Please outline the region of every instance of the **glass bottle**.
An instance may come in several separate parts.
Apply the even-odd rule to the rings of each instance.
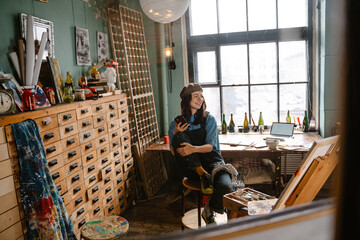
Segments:
[[[226,134],[227,132],[227,126],[225,118],[225,114],[223,112],[222,125],[222,134]]]
[[[75,92],[75,85],[72,78],[71,74],[68,70],[67,74],[66,79],[64,86],[65,84],[65,87],[70,87],[72,90],[74,94]]]
[[[291,123],[291,119],[290,114],[288,109],[286,120],[287,123]]]
[[[305,114],[304,116],[302,128],[303,132],[308,132],[309,130],[309,122],[307,112],[307,110],[305,110]]]
[[[249,132],[249,122],[247,117],[247,113],[245,111],[245,117],[243,125],[244,125],[244,130],[245,134],[247,132]]]
[[[100,79],[100,74],[97,68],[96,69],[96,64],[94,63],[92,64],[91,73],[91,77],[94,79]]]
[[[259,120],[258,123],[259,129],[259,133],[262,134],[264,130],[264,123],[262,115],[262,112],[260,112]]]
[[[233,119],[233,113],[231,113],[231,117],[229,125],[229,132],[233,133],[234,131],[235,133],[235,125]]]

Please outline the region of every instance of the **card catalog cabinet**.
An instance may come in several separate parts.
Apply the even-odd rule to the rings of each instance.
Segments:
[[[11,127],[9,124],[18,122],[31,118],[35,120],[39,128],[43,141],[49,168],[54,182],[64,202],[78,236],[83,225],[88,221],[96,217],[116,214],[120,215],[131,203],[135,196],[134,185],[135,181],[134,166],[131,149],[128,115],[125,93],[99,99],[54,106],[46,109],[0,117],[0,203],[0,239],[18,239],[26,236],[26,229],[21,205],[18,158]]]

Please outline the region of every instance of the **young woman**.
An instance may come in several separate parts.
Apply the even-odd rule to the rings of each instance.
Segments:
[[[175,118],[171,123],[168,132],[172,154],[175,156],[181,174],[191,180],[201,180],[201,188],[203,193],[211,196],[202,213],[202,217],[207,224],[215,223],[214,212],[223,213],[224,209],[222,199],[224,194],[231,192],[233,188],[232,183],[232,177],[228,171],[224,168],[225,163],[220,153],[219,140],[216,121],[214,117],[205,111],[206,107],[205,99],[202,94],[202,89],[200,85],[191,83],[183,88],[180,94],[181,99],[181,110],[182,116],[186,119],[187,123],[176,123]]]

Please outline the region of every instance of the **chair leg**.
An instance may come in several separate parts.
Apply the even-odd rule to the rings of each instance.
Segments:
[[[201,191],[202,190],[198,191],[197,197],[198,213],[198,226],[200,229],[201,225],[201,213],[202,197]]]
[[[182,199],[181,203],[182,207],[181,206],[182,212],[182,217],[183,217],[185,213],[185,209],[184,205],[185,203],[184,196],[185,198],[184,194],[185,189],[186,190],[183,186],[182,188]],[[181,223],[181,229],[184,230],[184,226],[182,222]]]

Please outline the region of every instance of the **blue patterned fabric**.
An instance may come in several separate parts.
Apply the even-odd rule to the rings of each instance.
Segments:
[[[27,239],[67,239],[71,240],[76,238],[74,231],[73,226],[65,208],[63,201],[52,179],[48,166],[45,152],[41,136],[36,122],[31,119],[26,120],[26,121],[12,125],[13,132],[18,153],[20,172],[20,189],[22,204],[25,216],[27,228]]]

